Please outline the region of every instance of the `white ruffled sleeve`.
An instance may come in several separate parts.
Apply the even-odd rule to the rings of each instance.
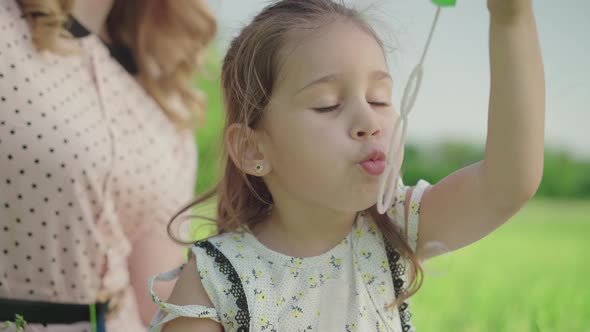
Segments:
[[[417,247],[419,218],[420,214],[420,209],[423,193],[430,185],[427,181],[423,180],[418,181],[412,192],[411,197],[407,198],[407,192],[412,187],[404,185],[401,177],[398,182],[396,193],[396,198],[392,207],[387,212],[388,216],[397,223],[401,230],[405,233],[411,248],[415,251]],[[405,217],[405,201],[410,198],[408,216],[407,221]]]
[[[170,271],[158,274],[149,279],[149,290],[153,302],[160,308],[152,320],[148,328],[148,332],[160,332],[163,325],[172,320],[179,317],[202,318],[208,318],[220,323],[220,321],[216,309],[200,305],[177,305],[164,302],[154,293],[153,286],[155,281],[171,281],[177,278],[186,264]]]

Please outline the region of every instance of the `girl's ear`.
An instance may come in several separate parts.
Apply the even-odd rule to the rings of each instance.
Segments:
[[[257,136],[253,129],[245,125],[237,123],[234,123],[227,128],[224,137],[224,142],[230,158],[239,169],[248,174],[256,176],[264,176],[271,172],[271,167],[269,161],[265,159],[264,154],[259,150],[257,142],[255,141]]]

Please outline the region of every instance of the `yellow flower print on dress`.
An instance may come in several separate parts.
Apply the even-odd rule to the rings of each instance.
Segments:
[[[359,228],[359,230],[358,228],[355,232],[355,236],[357,239],[362,237],[364,235],[364,231],[363,230]]]
[[[263,275],[263,271],[262,270],[252,269],[252,274],[255,280],[257,280]]]
[[[303,313],[302,308],[297,306],[293,306],[291,312],[291,316],[295,318],[297,318],[301,317],[302,313]]]
[[[254,289],[254,294],[256,295],[256,299],[260,302],[264,302],[266,299],[265,293],[263,291],[256,289]]]
[[[318,278],[316,277],[309,277],[308,282],[310,288],[315,288],[317,287],[319,283],[318,282]]]
[[[260,327],[262,331],[277,331],[274,328],[273,324],[269,322],[266,316],[262,316],[260,320]]]
[[[297,294],[291,297],[291,298],[293,301],[297,301],[301,300],[304,296],[305,295],[301,292],[298,292]]]
[[[320,273],[319,276],[319,281],[320,285],[323,285],[327,279],[328,281],[329,279],[329,277],[327,277],[322,273]]]
[[[372,234],[372,235],[376,235],[378,230],[378,228],[375,224],[371,222],[370,224],[369,222],[368,228],[368,232]]]
[[[369,259],[372,255],[372,253],[364,249],[361,249],[360,251],[360,255],[367,259]]]
[[[235,326],[233,319],[235,316],[235,312],[233,309],[229,309],[228,312],[222,314],[222,316],[224,320],[225,325],[231,330],[236,327]]]
[[[349,323],[351,324],[346,324],[346,326],[345,327],[347,332],[357,331],[357,327],[355,323]]]
[[[243,274],[240,274],[240,278],[242,282],[242,283],[249,284],[250,284],[250,279],[247,275]]]
[[[403,190],[402,190],[398,192],[396,198],[397,198],[397,202],[399,202],[399,204],[403,204],[405,200],[406,192]]]
[[[292,257],[291,259],[291,263],[296,267],[301,267],[302,263],[303,263],[303,259],[298,257]]]
[[[420,206],[420,204],[416,202],[412,202],[411,207],[410,205],[410,210],[412,214],[419,214]]]
[[[294,279],[296,278],[300,275],[300,271],[298,269],[294,268],[290,268],[290,273],[293,277]]]
[[[376,332],[380,332],[383,331],[383,327],[382,323],[378,320],[376,323]]]
[[[370,273],[368,272],[364,272],[362,276],[365,283],[370,285],[371,284],[376,280],[376,277]]]
[[[396,216],[397,214],[397,209],[395,205],[391,207],[389,211],[389,214],[393,216]]]
[[[276,304],[277,307],[282,305],[285,301],[286,299],[283,297],[279,297],[278,299],[277,297]]]
[[[390,270],[390,267],[389,263],[387,259],[383,259],[381,262],[380,266],[383,272],[386,273]]]
[[[335,268],[340,269],[340,268],[342,264],[342,258],[336,258],[336,257],[332,255],[330,258],[330,264],[335,267]]]

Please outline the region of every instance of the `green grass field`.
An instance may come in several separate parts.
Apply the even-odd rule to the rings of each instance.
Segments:
[[[472,245],[447,255],[436,258],[425,264],[426,276],[422,288],[412,300],[413,321],[419,332],[450,331],[478,332],[483,331],[564,331],[590,332],[590,287],[588,279],[590,272],[590,202],[560,202],[544,200],[533,200],[505,225],[487,237]]]

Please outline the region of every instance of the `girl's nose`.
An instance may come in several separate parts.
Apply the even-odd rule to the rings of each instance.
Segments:
[[[371,137],[380,137],[382,130],[378,116],[372,108],[365,101],[365,105],[356,110],[353,120],[350,134],[353,139],[359,140],[363,140],[367,139]]]

